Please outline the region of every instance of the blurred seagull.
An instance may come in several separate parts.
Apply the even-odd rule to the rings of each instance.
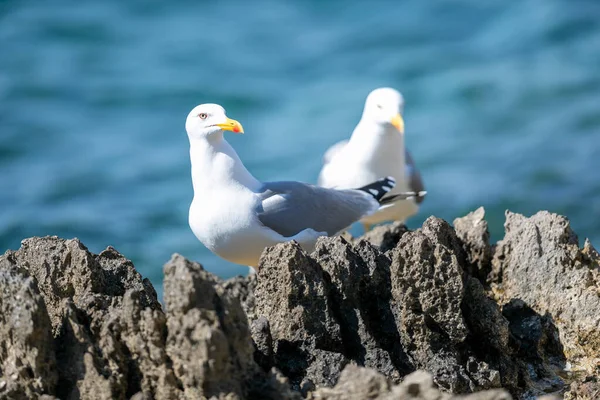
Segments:
[[[318,179],[319,186],[329,188],[344,189],[362,186],[382,176],[390,176],[396,179],[396,187],[385,196],[391,197],[402,192],[415,192],[417,196],[398,198],[391,204],[381,207],[379,211],[361,219],[366,232],[370,229],[371,225],[390,220],[404,221],[409,217],[417,213],[426,193],[421,177],[409,152],[405,149],[404,136],[404,122],[401,115],[404,104],[403,95],[391,88],[380,88],[371,92],[366,100],[362,117],[354,130],[350,139],[339,142],[328,149],[323,158],[323,166]]]
[[[328,189],[293,181],[279,182],[261,182],[254,178],[244,166],[235,151],[223,137],[224,130],[243,134],[243,129],[240,123],[227,117],[224,108],[216,104],[203,104],[194,108],[189,114],[186,121],[186,129],[190,143],[191,171],[194,195],[189,212],[189,224],[196,237],[210,250],[219,256],[234,263],[255,267],[264,249],[281,242],[295,240],[307,251],[312,251],[319,236],[333,235],[362,218],[378,210],[380,206],[379,200],[393,188],[396,182],[390,178],[376,178],[356,190],[340,190]],[[401,197],[409,197],[415,193],[397,194]]]

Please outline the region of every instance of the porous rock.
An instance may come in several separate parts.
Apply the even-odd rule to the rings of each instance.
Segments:
[[[252,358],[253,350],[245,315],[238,300],[230,296],[227,292],[216,286],[216,277],[204,270],[200,264],[188,261],[179,255],[174,255],[165,267],[164,296],[167,318],[168,333],[166,350],[171,360],[175,375],[180,382],[186,398],[201,398],[201,396],[232,399],[244,397],[244,383],[257,373],[257,367]]]
[[[560,372],[567,364],[555,322],[551,315],[541,314],[524,302],[498,303],[489,289],[492,250],[482,208],[456,221],[456,230],[443,220],[431,217],[417,231],[407,231],[398,224],[377,228],[377,247],[362,238],[349,241],[344,237],[319,239],[315,251],[308,256],[294,243],[281,244],[265,251],[256,278],[254,315],[261,320],[253,323],[258,361],[265,368],[277,367],[290,379],[293,386],[306,394],[315,388],[328,387],[339,380],[344,367],[359,365],[379,371],[390,384],[399,383],[409,373],[423,368],[432,374],[431,379],[445,391],[451,393],[466,393],[503,387],[519,398],[532,398],[564,389],[566,384]],[[386,247],[394,247],[382,252],[382,237],[387,237]]]
[[[505,400],[513,399],[509,393],[501,389],[492,390],[464,396],[455,396],[440,391],[434,383],[431,374],[424,371],[417,371],[407,375],[401,383],[397,385],[390,384],[388,380],[381,374],[374,370],[352,365],[348,365],[343,371],[337,384],[331,388],[321,388],[315,391],[310,398],[316,400],[361,400],[365,399],[378,400]]]
[[[238,299],[227,291],[220,280],[202,269],[200,265],[176,256],[166,265],[165,296],[168,312],[164,312],[150,283],[139,275],[131,262],[111,247],[97,255],[91,253],[77,239],[65,240],[54,237],[25,239],[18,251],[9,251],[0,258],[0,311],[3,324],[0,330],[0,398],[14,399],[25,398],[98,399],[181,399],[185,398],[260,399],[295,399],[299,394],[290,391],[286,378],[277,372],[264,372],[253,362],[253,348],[246,316]]]
[[[489,234],[487,221],[484,219],[486,210],[482,207],[479,208],[463,217],[454,219],[453,223],[456,233],[464,248],[467,256],[469,274],[483,282],[486,282],[491,269],[492,250],[489,241],[490,236]]]
[[[57,383],[56,362],[49,318],[45,305],[34,281],[25,270],[17,265],[11,254],[7,254],[0,258],[0,368],[2,375],[0,382],[0,398],[29,399],[54,391]]]
[[[3,259],[24,270],[32,277],[45,305],[46,317],[50,322],[53,347],[38,341],[31,345],[41,349],[50,349],[54,351],[58,379],[55,391],[50,388],[47,392],[63,399],[90,398],[105,399],[129,397],[139,391],[157,396],[161,394],[169,395],[176,391],[172,375],[166,367],[166,355],[161,344],[165,339],[164,316],[154,290],[148,281],[141,278],[131,263],[111,247],[98,255],[91,254],[78,240],[65,240],[54,237],[25,239],[18,251],[5,253]]]
[[[600,370],[600,257],[588,240],[581,249],[576,234],[572,231],[567,218],[545,211],[541,211],[529,218],[519,214],[507,212],[505,225],[506,235],[497,245],[493,259],[493,281],[496,285],[499,301],[504,304],[513,299],[520,299],[539,314],[548,316],[558,328],[558,332],[565,354],[575,366],[593,374]]]
[[[316,380],[318,384],[333,384],[337,375],[332,379],[328,373],[332,369],[341,370],[339,365],[346,362],[341,354],[342,342],[340,327],[338,321],[333,317],[331,300],[328,295],[329,286],[322,270],[315,262],[306,255],[299,245],[293,242],[278,244],[264,253],[258,268],[258,280],[254,295],[256,299],[256,315],[265,317],[269,321],[275,364],[292,382],[297,389],[310,367],[324,373],[308,377]],[[262,365],[266,369],[272,366]]]
[[[599,286],[599,255],[587,240],[581,249],[565,218],[544,211],[529,218],[507,212],[506,237],[495,246],[490,246],[483,208],[454,221],[455,228],[433,216],[418,229],[410,232],[401,224],[382,226],[359,239],[320,238],[313,254],[307,254],[294,242],[277,245],[264,252],[256,275],[224,281],[205,271],[202,266],[176,255],[165,266],[165,311],[157,300],[155,290],[120,253],[110,247],[99,255],[92,254],[78,241],[51,237],[26,239],[19,250],[0,257],[0,374],[0,398],[231,399],[398,399],[509,399],[511,393],[516,399],[553,398],[564,393],[565,398],[594,398],[598,390]]]
[[[409,231],[405,224],[401,222],[394,222],[388,225],[384,225],[375,227],[354,241],[357,242],[361,240],[367,241],[384,253],[394,248],[404,234]]]

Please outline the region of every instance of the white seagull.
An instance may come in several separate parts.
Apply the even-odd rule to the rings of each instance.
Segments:
[[[417,196],[407,197],[398,197],[392,204],[383,207],[377,212],[361,218],[366,232],[370,229],[371,225],[386,221],[395,220],[404,221],[409,217],[417,213],[426,193],[421,177],[409,152],[405,149],[404,134],[404,122],[401,114],[403,110],[404,102],[402,95],[392,88],[380,88],[371,92],[366,100],[362,117],[354,130],[350,139],[339,142],[328,149],[323,158],[324,165],[319,176],[318,183],[321,187],[343,189],[363,186],[382,176],[392,176],[396,181],[396,186],[383,198],[384,202],[390,197],[405,192],[415,192]]]
[[[379,200],[392,189],[395,183],[393,179],[378,177],[357,190],[334,190],[298,182],[260,182],[247,170],[235,151],[224,138],[224,131],[244,133],[240,123],[227,117],[224,108],[216,104],[203,104],[194,108],[187,117],[186,128],[190,144],[191,171],[194,195],[189,212],[189,224],[196,237],[210,250],[219,256],[231,262],[256,268],[264,248],[278,243],[294,240],[311,253],[319,236],[334,235],[358,220],[378,210],[380,206]],[[415,193],[403,193],[400,197],[411,196]]]

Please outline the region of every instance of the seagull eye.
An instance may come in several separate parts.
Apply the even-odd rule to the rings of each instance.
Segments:
[[[383,108],[381,104],[378,104],[376,105],[378,109],[383,109]]]
[[[198,114],[198,117],[203,120],[205,120],[207,118],[207,114],[205,113],[202,113]]]

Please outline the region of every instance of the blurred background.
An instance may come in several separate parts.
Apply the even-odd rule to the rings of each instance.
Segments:
[[[399,89],[405,97],[406,141],[423,175],[428,194],[419,215],[407,223],[414,229],[432,214],[450,221],[480,206],[485,206],[493,241],[502,238],[505,209],[530,215],[543,208],[567,216],[582,242],[587,237],[600,246],[600,2],[595,0],[479,1],[296,1],[162,2],[156,1],[46,2],[0,1],[0,250],[18,248],[23,237],[51,234],[79,238],[95,253],[111,244],[133,261],[140,272],[162,290],[162,265],[177,251],[223,277],[246,273],[248,269],[225,262],[210,253],[195,239],[186,222],[192,192],[185,118],[193,106],[206,102],[222,103],[231,117],[242,121],[247,135],[228,137],[247,167],[258,179],[316,181],[324,151],[335,142],[348,137],[360,117],[366,95],[373,89],[385,85]]]

